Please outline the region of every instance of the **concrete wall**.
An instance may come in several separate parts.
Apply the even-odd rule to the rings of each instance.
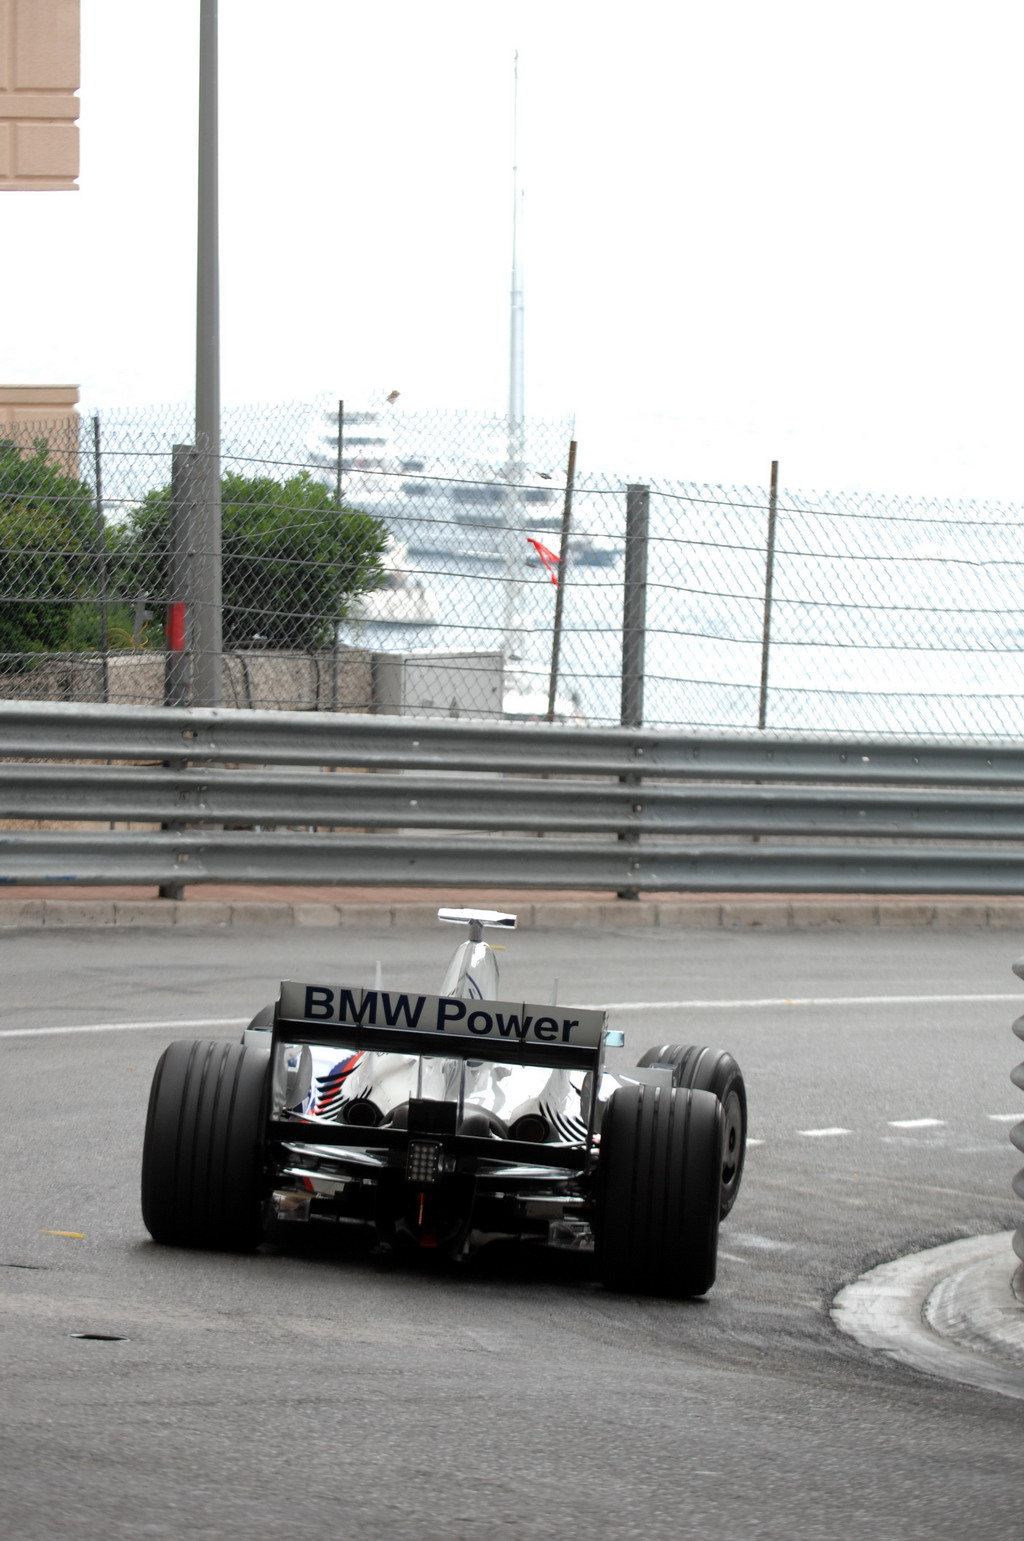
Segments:
[[[224,654],[223,706],[275,710],[304,710],[364,712],[373,710],[372,655],[368,650],[343,648],[335,653],[328,648],[312,654],[258,651]],[[42,655],[30,671],[0,675],[0,699],[98,702],[104,699],[102,658],[96,654]],[[108,654],[106,699],[115,704],[162,705],[164,700],[165,652],[140,650],[135,652]]]
[[[80,33],[79,0],[0,0],[0,190],[31,191],[76,190],[79,167],[79,100],[75,94],[80,84]]]

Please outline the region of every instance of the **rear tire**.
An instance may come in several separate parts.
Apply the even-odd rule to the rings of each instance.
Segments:
[[[609,1289],[674,1297],[700,1296],[710,1290],[716,1276],[723,1111],[716,1097],[709,1092],[631,1084],[620,1088],[609,1099],[602,1122],[594,1222],[598,1268],[603,1285]]]
[[[141,1196],[144,1222],[154,1240],[163,1244],[240,1251],[253,1250],[263,1238],[262,1216],[263,1138],[269,1103],[270,1051],[216,1039],[172,1042],[159,1059],[151,1088],[143,1151]]]
[[[638,1067],[666,1066],[673,1070],[673,1086],[713,1092],[723,1106],[722,1183],[719,1218],[724,1219],[734,1206],[742,1181],[748,1125],[745,1083],[737,1062],[728,1052],[710,1048],[668,1044],[647,1050],[638,1062]]]

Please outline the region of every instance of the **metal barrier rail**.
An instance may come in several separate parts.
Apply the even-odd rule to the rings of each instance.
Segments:
[[[361,775],[202,768],[167,769],[132,765],[95,766],[0,763],[0,797],[4,817],[15,819],[140,821],[238,825],[434,829],[570,832],[585,834],[814,836],[820,838],[914,838],[1024,841],[1024,793],[824,787],[767,790],[703,784],[624,785],[614,781],[532,779],[491,774],[456,780],[454,769],[444,781],[438,771]]]
[[[169,709],[16,702],[0,704],[0,820],[59,820],[94,826],[83,830],[0,829],[0,883],[103,884],[306,883],[640,890],[1012,894],[1024,891],[1024,751],[1008,744],[899,743],[756,734],[691,734],[323,714]],[[129,821],[163,827],[125,831],[98,826]]]
[[[847,784],[998,786],[1024,788],[1024,744],[911,741],[792,734],[585,728],[481,721],[392,718],[352,714],[143,707],[18,701],[0,703],[0,752],[6,758],[108,758],[359,767],[369,769],[430,769],[548,775],[637,775],[678,779],[775,781],[810,780]]]
[[[858,851],[848,847],[684,846],[661,845],[641,848],[613,841],[508,840],[491,837],[193,831],[0,832],[0,884],[169,884],[228,883],[397,885],[425,887],[533,887],[708,892],[1019,894],[1024,884],[1024,853],[936,851],[905,847]]]

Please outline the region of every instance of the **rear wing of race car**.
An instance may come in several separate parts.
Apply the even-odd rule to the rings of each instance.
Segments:
[[[297,1045],[312,1044],[443,1058],[461,1058],[556,1068],[600,1071],[609,1036],[605,1011],[447,996],[420,995],[338,985],[312,984],[284,981],[274,1015],[274,1042]]]
[[[607,1045],[620,1046],[624,1035],[609,1030],[605,1011],[449,996],[420,995],[354,987],[284,981],[273,1015],[272,1048],[276,1083],[285,1084],[284,1066],[289,1056],[308,1045],[443,1058],[458,1058],[591,1072],[595,1088],[599,1084]],[[363,1128],[285,1116],[280,1096],[276,1094],[267,1133],[273,1138],[345,1146],[404,1146],[410,1134],[400,1129]],[[446,1148],[494,1159],[497,1145],[505,1158],[552,1166],[584,1167],[593,1149],[595,1100],[593,1096],[585,1146],[575,1150],[510,1140],[501,1141],[454,1133],[454,1121],[446,1134]],[[434,1121],[440,1116],[434,1105],[422,1104]]]

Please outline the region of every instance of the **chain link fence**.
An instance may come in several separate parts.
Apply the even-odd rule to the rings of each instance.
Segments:
[[[568,547],[562,550],[572,426],[528,421],[510,434],[507,420],[452,413],[414,414],[385,398],[374,404],[301,404],[226,411],[222,431],[222,546],[214,550],[202,490],[203,457],[194,453],[175,483],[173,448],[193,438],[188,408],[101,414],[70,428],[51,424],[5,429],[0,449],[0,694],[7,697],[186,704],[207,629],[189,597],[195,563],[217,560],[222,578],[222,700],[228,705],[616,723],[621,717],[628,481],[598,468],[595,447],[580,443],[572,481]],[[640,476],[628,482],[647,485],[645,568],[632,566],[630,616],[643,615],[643,720],[650,726],[1016,738],[1024,727],[1018,510],[989,504],[773,489],[767,476],[764,488],[715,488]]]

